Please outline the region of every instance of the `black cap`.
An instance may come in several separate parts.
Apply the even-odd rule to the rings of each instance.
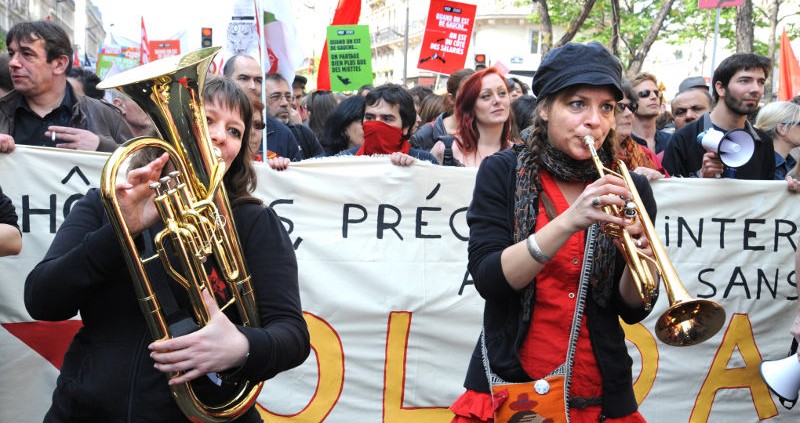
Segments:
[[[308,80],[305,76],[299,75],[296,74],[294,78],[293,85],[296,85],[305,87],[305,84],[306,86]]]
[[[689,77],[683,80],[679,85],[678,93],[681,93],[689,89],[696,88],[701,88],[707,91],[709,90],[709,85],[702,76],[692,76],[694,77]]]
[[[593,41],[586,44],[570,43],[550,51],[543,59],[533,79],[532,89],[537,98],[541,99],[574,85],[586,85],[599,86],[608,85],[612,88],[616,100],[622,100],[621,77],[622,67],[620,61],[614,56],[601,44]]]

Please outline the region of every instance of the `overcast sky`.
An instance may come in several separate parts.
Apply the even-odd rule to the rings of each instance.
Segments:
[[[214,45],[223,44],[229,22],[234,13],[235,0],[216,0],[211,2],[192,0],[135,0],[128,2],[121,2],[117,0],[92,0],[102,13],[104,25],[107,33],[112,32],[138,42],[140,38],[140,16],[144,17],[147,34],[149,40],[168,39],[184,30],[187,34],[182,41],[182,50],[185,52],[200,48],[200,32],[202,27],[214,27]],[[330,22],[337,0],[320,0],[306,1],[307,5],[293,0],[292,4],[298,9],[295,13],[299,33],[303,35],[297,40],[305,55],[311,55],[313,50],[318,55],[324,42],[324,27]],[[251,5],[253,0],[239,0]]]

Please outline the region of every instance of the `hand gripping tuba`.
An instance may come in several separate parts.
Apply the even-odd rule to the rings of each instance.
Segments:
[[[655,230],[624,162],[618,161],[619,173],[606,168],[601,161],[594,146],[594,138],[586,135],[584,142],[591,153],[592,158],[600,176],[609,173],[623,179],[632,195],[623,209],[613,205],[604,207],[605,212],[616,216],[640,220],[644,228],[644,234],[651,247],[654,257],[652,258],[639,252],[632,238],[625,229],[614,224],[607,224],[601,229],[610,236],[619,238],[626,262],[630,270],[642,301],[646,308],[650,309],[658,281],[651,272],[648,263],[654,264],[663,281],[670,307],[657,320],[655,331],[657,337],[664,343],[674,346],[686,346],[693,345],[706,341],[720,330],[725,321],[725,311],[718,303],[705,299],[694,299],[686,291]]]
[[[225,282],[229,300],[219,308],[235,307],[244,326],[260,326],[260,320],[250,279],[245,264],[223,181],[225,164],[210,141],[201,93],[210,62],[220,47],[212,47],[152,62],[106,79],[98,88],[116,88],[130,97],[147,113],[163,138],[135,138],[124,144],[114,152],[105,165],[101,179],[101,190],[104,207],[114,229],[120,238],[142,312],[154,341],[183,335],[207,324],[211,317],[202,299],[202,289],[213,293],[205,265],[210,257],[217,266],[221,277]],[[152,237],[158,255],[142,256],[125,224],[115,188],[119,170],[125,169],[133,155],[144,148],[155,148],[167,152],[176,171],[150,186],[156,191],[155,204],[165,228]],[[253,405],[263,384],[246,381],[238,383],[222,383],[211,375],[170,387],[173,397],[184,414],[193,422],[224,422],[238,417]],[[159,262],[167,275],[186,291],[192,306],[193,316],[178,320],[166,315],[164,306],[174,302],[173,298],[158,298],[159,287],[154,283],[150,266]]]

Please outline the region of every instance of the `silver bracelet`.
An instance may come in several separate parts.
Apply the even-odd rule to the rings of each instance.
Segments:
[[[529,254],[539,263],[543,264],[552,260],[552,257],[544,254],[538,245],[535,239],[535,234],[531,233],[527,238],[526,243]]]

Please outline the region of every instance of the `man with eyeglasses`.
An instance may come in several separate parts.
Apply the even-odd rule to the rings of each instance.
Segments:
[[[268,114],[287,126],[288,126],[297,140],[304,159],[315,157],[323,153],[323,150],[313,131],[304,125],[295,123],[297,119],[292,119],[292,115],[298,116],[298,111],[291,106],[294,96],[287,80],[281,74],[269,74],[265,76],[264,85],[267,101],[267,110]]]
[[[772,67],[771,60],[763,56],[750,53],[733,54],[721,62],[714,73],[712,82],[714,103],[713,109],[674,133],[664,153],[663,165],[672,176],[711,178],[721,177],[756,180],[773,180],[775,171],[775,163],[773,143],[768,134],[753,127],[747,120],[748,116],[757,110],[763,94],[766,80]],[[724,133],[737,129],[743,129],[752,136],[755,145],[753,155],[747,163],[735,169],[725,166],[716,152],[707,152],[698,140],[706,132],[712,128]]]
[[[645,146],[655,153],[659,153],[663,151],[669,141],[670,137],[670,133],[656,129],[658,116],[662,113],[662,97],[658,85],[656,77],[649,73],[643,72],[636,75],[631,82],[631,84],[635,97],[630,100],[637,105],[637,109],[634,115],[632,137],[637,143]]]

